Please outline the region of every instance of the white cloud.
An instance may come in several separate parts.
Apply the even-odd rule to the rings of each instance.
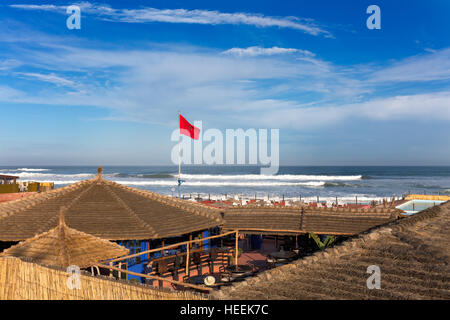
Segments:
[[[271,27],[288,28],[302,31],[312,35],[320,35],[328,37],[333,37],[329,32],[313,24],[310,19],[301,19],[297,17],[274,17],[253,13],[225,13],[213,10],[162,9],[151,8],[131,9],[116,9],[106,5],[92,4],[88,2],[80,2],[79,5],[83,13],[91,14],[96,16],[101,19],[118,22],[137,23],[162,22],[169,23],[177,23],[219,25],[223,24],[240,25],[250,25],[258,27]],[[46,5],[19,5],[15,4],[9,6],[17,9],[50,11],[64,13],[66,6]]]
[[[0,71],[2,71],[12,69],[17,67],[23,64],[19,61],[15,59],[5,59],[7,60],[0,61]]]
[[[352,119],[373,119],[377,121],[389,121],[393,119],[432,119],[449,120],[450,98],[443,88],[442,92],[422,94],[427,88],[415,88],[414,93],[394,96],[394,90],[383,93],[385,97],[376,97],[379,82],[363,80],[367,71],[373,71],[375,67],[348,66],[344,68],[319,58],[289,51],[284,54],[268,54],[267,49],[301,50],[290,48],[260,48],[259,55],[248,54],[245,59],[237,59],[232,55],[216,50],[194,47],[184,47],[160,45],[130,50],[97,49],[89,43],[84,43],[85,47],[79,47],[77,43],[50,45],[48,40],[41,48],[37,42],[33,47],[20,50],[20,46],[11,46],[19,57],[28,64],[22,68],[31,67],[33,72],[13,73],[9,76],[25,77],[56,84],[38,91],[19,92],[12,88],[0,88],[0,101],[42,104],[80,106],[94,106],[112,110],[109,119],[167,124],[178,109],[188,110],[194,119],[201,119],[217,126],[239,126],[272,127],[299,129],[306,128],[318,128]],[[400,66],[410,65],[411,58],[387,67],[377,67],[379,74]],[[258,52],[258,47],[241,49],[248,52]],[[435,55],[425,55],[434,62]],[[424,57],[422,62],[432,66]]]
[[[450,80],[450,48],[444,49],[425,54],[423,54],[408,58],[397,62],[388,67],[384,67],[380,70],[373,72],[367,80],[371,82],[404,82],[423,81],[446,80]]]
[[[13,101],[23,96],[23,92],[20,91],[16,89],[12,88],[8,86],[0,86],[0,101]]]
[[[264,48],[256,46],[245,48],[232,48],[225,51],[222,53],[224,54],[240,56],[248,56],[252,57],[257,56],[267,56],[283,54],[290,54],[295,53],[300,54],[306,56],[315,56],[313,53],[307,50],[304,50],[292,48],[281,48],[276,46],[269,48]]]
[[[66,7],[61,6],[51,5],[38,5],[20,4],[14,4],[8,6],[14,8],[18,9],[31,10],[51,11],[59,12],[60,11]]]
[[[74,87],[77,85],[74,81],[63,78],[54,74],[47,74],[33,73],[29,73],[17,72],[16,75],[23,76],[29,78],[33,78],[37,79],[41,81],[47,82],[55,84],[59,86],[65,86]]]
[[[260,106],[260,112],[265,116],[256,118],[248,115],[240,115],[239,120],[245,123],[253,123],[257,122],[261,127],[282,128],[289,128],[295,130],[308,130],[314,128],[322,128],[327,126],[331,126],[344,121],[359,121],[362,119],[369,119],[379,121],[392,121],[417,119],[421,120],[444,121],[450,121],[450,92],[438,92],[431,94],[422,94],[391,97],[377,98],[364,102],[351,104],[316,106],[304,106],[300,105],[295,101],[279,101],[275,100],[257,101],[251,102],[256,106]]]

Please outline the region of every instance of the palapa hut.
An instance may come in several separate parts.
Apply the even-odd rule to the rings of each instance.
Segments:
[[[214,228],[223,223],[219,209],[212,208],[178,199],[139,189],[128,187],[105,179],[101,176],[102,170],[100,166],[97,176],[93,179],[82,181],[68,186],[22,199],[0,204],[0,246],[7,247],[19,241],[25,240],[47,231],[57,226],[60,206],[66,206],[65,221],[70,228],[104,239],[118,241],[130,250],[131,254],[147,250],[161,244],[161,240],[169,240],[173,237],[179,237],[178,241],[193,235],[204,235],[210,228]],[[127,261],[127,269],[142,273],[143,264],[149,257],[140,257]]]
[[[81,268],[87,268],[102,260],[111,259],[128,254],[129,250],[115,243],[88,234],[74,229],[67,226],[64,220],[64,208],[61,208],[59,222],[58,226],[48,231],[21,242],[7,249],[0,254],[2,256],[12,256],[31,259],[34,263],[65,268],[71,265],[75,265]]]
[[[450,238],[450,201],[444,204],[425,210],[407,218],[390,222],[344,242],[342,244],[284,266],[267,271],[255,277],[222,289],[214,293],[214,297],[220,299],[372,299],[450,299],[450,249],[448,245]],[[374,283],[369,278],[374,271],[368,272],[368,266],[378,266],[380,270],[380,289],[368,289],[367,282]]]
[[[226,231],[239,229],[240,233],[253,234],[271,234],[288,235],[303,234],[312,232],[316,234],[341,235],[349,236],[357,234],[367,230],[375,226],[380,225],[399,218],[401,210],[386,208],[360,209],[338,208],[318,208],[310,207],[292,208],[286,207],[282,208],[260,207],[234,207],[225,209],[224,218],[225,222],[222,228]]]

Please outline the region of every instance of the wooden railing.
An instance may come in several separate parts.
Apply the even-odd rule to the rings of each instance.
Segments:
[[[171,262],[167,266],[168,271],[161,275],[166,275],[171,273],[176,270],[177,274],[179,270],[185,269],[185,275],[190,276],[192,254],[198,252],[205,252],[205,250],[199,249],[191,250],[191,244],[219,238],[234,234],[235,234],[235,252],[238,252],[238,240],[239,230],[235,230],[218,235],[207,237],[200,239],[191,240],[144,251],[110,260],[104,261],[96,264],[96,266],[111,270],[110,271],[110,276],[112,276],[112,270],[118,271],[119,274],[123,273],[156,280],[168,282],[173,284],[182,285],[203,290],[208,290],[208,287],[202,287],[154,275],[137,273],[119,267],[115,267],[114,263],[122,261],[155,252],[158,252],[179,247],[186,245],[186,252],[181,252],[175,255],[158,257],[150,261],[157,262],[167,259],[174,259],[178,256],[188,255],[185,261],[185,266],[179,269],[175,270],[175,261]],[[200,255],[200,263],[195,265],[203,270],[204,266],[210,263],[209,254]],[[223,265],[223,259],[228,259],[229,254],[224,255],[222,252],[221,261]],[[238,262],[238,256],[236,253],[234,263],[237,268]]]

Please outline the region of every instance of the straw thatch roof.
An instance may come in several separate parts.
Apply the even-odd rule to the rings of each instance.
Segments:
[[[383,224],[398,218],[401,210],[387,208],[365,209],[337,208],[320,208],[308,207],[296,208],[238,207],[234,207],[225,209],[224,219],[225,221],[223,228],[226,230],[233,230],[238,229],[244,233],[262,233],[257,230],[281,230],[278,232],[264,232],[275,234],[296,234],[312,232],[319,234],[350,235],[358,234],[375,226]]]
[[[202,205],[122,185],[102,178],[100,169],[98,176],[93,179],[79,182],[68,186],[25,198],[0,204],[0,241],[19,241],[24,240],[46,231],[56,226],[58,219],[58,211],[61,206],[67,207],[66,218],[67,225],[73,228],[104,239],[113,240],[150,239],[172,237],[206,229],[220,225],[222,221],[219,209],[207,207]]]
[[[93,236],[68,227],[65,223],[63,209],[62,207],[58,226],[48,231],[26,240],[3,251],[0,255],[7,256],[24,257],[32,259],[36,263],[54,266],[67,267],[70,265],[76,265],[82,268],[88,267],[100,261],[119,257],[128,254],[129,250],[115,243],[102,239]]]
[[[448,245],[450,232],[450,201],[440,206],[431,208],[406,218],[386,224],[334,247],[284,266],[267,271],[254,278],[221,290],[214,297],[222,299],[446,299],[450,299],[450,249]],[[367,268],[372,265],[379,266],[381,273],[381,289],[368,289],[367,281],[371,274],[367,273]]]

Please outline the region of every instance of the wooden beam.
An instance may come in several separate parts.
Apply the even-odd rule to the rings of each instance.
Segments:
[[[239,246],[238,245],[239,236],[239,232],[240,231],[236,230],[236,234],[235,247],[235,267],[237,271],[238,267],[238,250]]]
[[[149,251],[147,254],[147,263],[151,262],[150,261],[150,257],[151,258]],[[150,245],[151,241],[149,238],[148,243],[148,250],[150,250]]]
[[[233,234],[237,231],[231,231],[219,235],[213,236],[203,239],[196,239],[188,241],[186,241],[167,246],[154,249],[148,250],[138,253],[125,256],[110,260],[105,261],[108,262],[115,262],[139,256],[144,254],[149,253],[155,252],[171,248],[173,248],[184,245],[188,245],[192,243],[204,241],[206,239],[211,239],[223,237],[232,234]]]
[[[190,244],[187,245],[186,260],[186,276],[189,276],[189,270],[190,254]]]
[[[253,228],[247,228],[243,229],[238,230],[240,233],[244,233],[247,231],[255,231],[266,232],[289,233],[306,234],[307,234],[311,231],[299,230],[279,229],[273,229]],[[347,236],[355,235],[355,233],[344,233],[332,232],[329,231],[325,232],[313,232],[316,234],[336,235],[340,235]]]
[[[192,241],[192,233],[190,233],[189,236],[189,241]],[[190,244],[189,242],[189,247],[193,248],[192,247],[191,242]]]
[[[127,270],[120,270],[119,268],[113,267],[99,263],[98,263],[94,266],[102,267],[100,268],[105,268],[123,272],[128,274],[146,278],[148,278],[156,280],[164,281],[175,284],[184,286],[189,287],[200,290],[210,291],[213,289],[207,287],[196,285],[191,284],[173,280],[157,276],[151,276],[146,274],[142,274],[134,272]]]

